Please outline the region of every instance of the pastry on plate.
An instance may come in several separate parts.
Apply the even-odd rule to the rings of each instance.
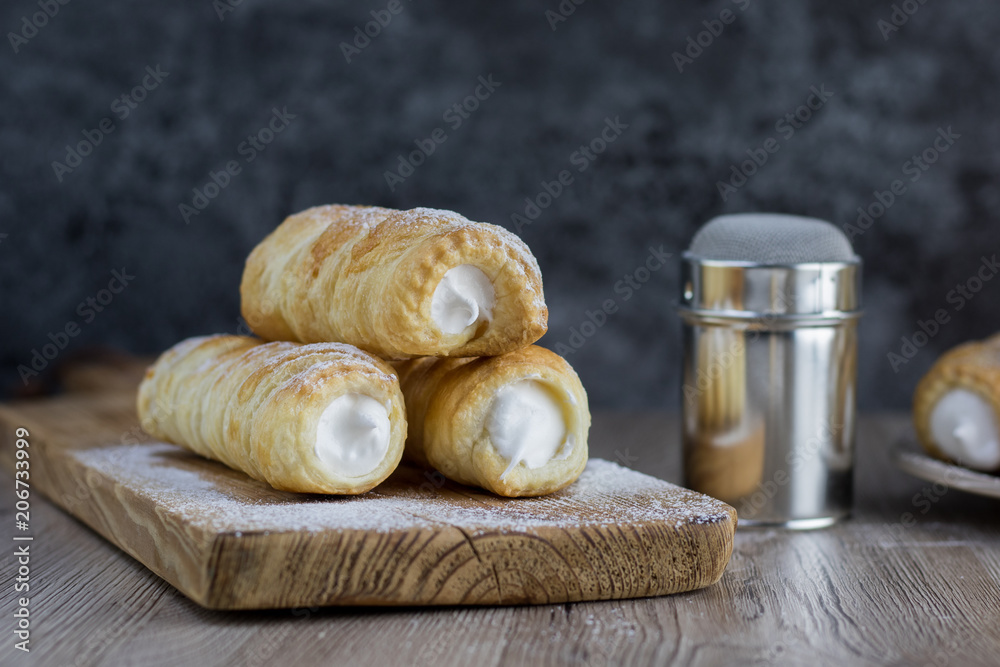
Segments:
[[[915,426],[921,445],[933,456],[981,471],[1000,471],[1000,335],[989,339],[963,344],[945,353],[934,365],[919,383],[914,396],[913,410]]]
[[[390,360],[421,356],[464,356],[497,355],[517,350],[537,340],[547,330],[547,313],[538,264],[525,244],[515,235],[498,226],[470,221],[454,212],[424,208],[401,211],[374,207],[331,205],[312,208],[289,217],[253,250],[246,262],[241,285],[242,314],[254,333],[266,339],[306,342],[338,341],[348,343]]]
[[[187,339],[163,353],[148,371],[139,388],[137,407],[141,425],[149,434],[230,466],[281,490],[330,494],[359,494],[377,485],[395,469],[401,459],[406,433],[405,408],[397,377],[390,365],[352,346],[338,343],[299,344],[288,342],[264,342],[254,337],[219,335]]]
[[[572,367],[560,356],[536,345],[500,356],[472,358],[421,358],[395,363],[407,407],[408,432],[405,455],[408,459],[434,468],[453,481],[484,488],[504,496],[538,496],[566,487],[579,477],[586,464],[590,415],[585,391]]]

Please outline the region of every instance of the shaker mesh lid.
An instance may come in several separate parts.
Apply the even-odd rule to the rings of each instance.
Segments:
[[[781,214],[756,213],[719,216],[709,221],[697,232],[688,251],[691,256],[706,260],[743,261],[764,264],[789,264],[823,262],[850,262],[858,260],[849,241],[840,229],[829,223],[818,219]]]

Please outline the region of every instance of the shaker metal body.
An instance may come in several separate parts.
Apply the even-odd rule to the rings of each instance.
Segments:
[[[861,261],[775,265],[702,259],[686,252],[682,264],[683,295],[679,310],[684,324],[684,360],[682,398],[684,463],[687,486],[729,502],[737,509],[740,525],[774,525],[792,528],[819,528],[851,514],[855,429],[857,326],[859,314]]]

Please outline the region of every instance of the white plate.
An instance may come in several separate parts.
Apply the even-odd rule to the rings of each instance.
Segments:
[[[927,455],[912,438],[906,438],[895,446],[892,451],[892,457],[899,468],[912,475],[925,480],[942,484],[949,487],[988,497],[1000,498],[1000,476],[976,471],[957,465],[945,462]]]

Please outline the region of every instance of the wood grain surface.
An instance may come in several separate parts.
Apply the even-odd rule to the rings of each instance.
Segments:
[[[429,471],[404,466],[370,493],[344,497],[283,492],[171,444],[145,441],[136,421],[134,389],[75,393],[0,407],[0,439],[4,463],[13,472],[13,431],[21,425],[30,432],[31,485],[200,604],[213,609],[264,609],[338,605],[432,605],[541,604],[651,596],[694,590],[717,582],[731,556],[736,510],[721,502],[606,461],[592,460],[578,481],[566,489],[540,498],[511,499],[452,483]]]
[[[153,665],[370,665],[407,664],[435,666],[688,664],[701,665],[996,665],[1000,654],[1000,502],[939,487],[904,474],[889,464],[890,447],[910,430],[907,414],[862,415],[859,430],[855,517],[830,529],[801,533],[738,530],[731,564],[718,584],[695,592],[645,599],[515,607],[375,608],[302,608],[270,612],[217,612],[199,607],[132,558],[42,498],[33,499],[32,653],[16,652],[9,629],[0,643],[0,665]],[[591,443],[594,454],[669,480],[680,479],[678,422],[667,414],[595,414]],[[10,629],[15,565],[11,546],[0,551],[0,574],[5,627]],[[0,524],[14,534],[13,482],[5,470],[0,475]]]

